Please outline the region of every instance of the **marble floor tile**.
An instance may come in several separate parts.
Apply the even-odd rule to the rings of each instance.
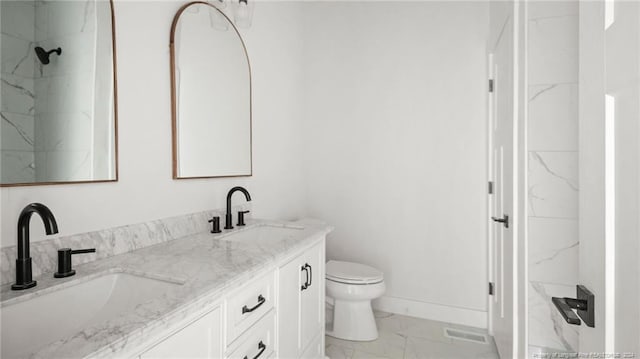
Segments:
[[[393,359],[397,357],[388,356],[384,356],[374,353],[365,352],[361,351],[355,351],[353,357],[352,355],[352,359]]]
[[[354,349],[348,348],[342,346],[327,344],[325,350],[325,355],[332,359],[351,359],[354,354]]]
[[[354,357],[356,352],[363,352],[378,355],[383,357],[396,358],[403,356],[405,347],[406,337],[400,334],[383,331],[379,331],[379,336],[377,340],[373,341],[363,342],[343,340],[327,336],[326,344],[331,344],[354,350]]]
[[[374,313],[378,327],[379,337],[376,341],[366,342],[358,342],[342,340],[328,336],[326,338],[326,355],[330,358],[349,358],[353,359],[360,358],[499,358],[492,337],[487,337],[490,343],[482,344],[449,338],[444,335],[445,328],[449,328],[463,330],[486,335],[486,329],[468,327],[460,325],[429,320],[376,311]]]
[[[428,358],[439,359],[453,359],[492,358],[499,359],[498,355],[494,348],[487,344],[476,344],[465,342],[445,343],[419,338],[407,338],[407,345],[404,357],[406,359],[424,359]]]

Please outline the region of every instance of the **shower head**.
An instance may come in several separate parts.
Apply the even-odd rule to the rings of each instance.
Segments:
[[[35,51],[38,58],[43,65],[46,65],[50,63],[50,56],[52,53],[56,53],[57,55],[61,55],[61,49],[59,46],[57,49],[53,49],[49,51],[48,52],[41,47],[37,46],[39,47],[35,47]]]

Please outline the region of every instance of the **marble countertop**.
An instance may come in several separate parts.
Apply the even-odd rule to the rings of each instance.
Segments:
[[[10,285],[4,285],[0,290],[1,308],[109,273],[122,272],[171,281],[184,284],[170,290],[164,295],[132,311],[94,326],[83,328],[75,334],[40,347],[28,348],[21,356],[33,358],[90,358],[112,357],[140,348],[150,339],[166,330],[179,321],[191,317],[214,304],[230,291],[238,288],[256,276],[274,268],[278,262],[292,255],[330,232],[332,228],[321,222],[280,222],[260,220],[250,220],[246,227],[225,232],[217,235],[208,233],[189,236],[96,261],[75,266],[76,276],[57,280],[51,273],[33,279],[39,281],[36,288],[24,291],[10,291]],[[260,244],[226,240],[225,236],[250,229],[257,226],[297,226],[301,229],[278,241],[270,241]],[[3,330],[10,330],[10,323],[2,323]]]

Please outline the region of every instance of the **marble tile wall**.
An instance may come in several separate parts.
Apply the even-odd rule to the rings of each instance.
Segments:
[[[34,146],[35,137],[34,128],[35,101],[34,76],[35,55],[33,51],[33,42],[35,29],[34,22],[34,1],[0,1],[1,26],[0,77],[1,81],[0,88],[0,181],[5,182],[31,182],[35,177],[35,169]]]
[[[219,216],[224,222],[224,210],[219,209],[200,212],[141,223],[128,225],[86,233],[55,237],[31,243],[30,249],[33,265],[33,277],[39,276],[44,273],[54,273],[57,268],[57,250],[61,248],[81,249],[86,248],[96,248],[96,253],[85,254],[74,257],[73,261],[74,265],[85,263],[146,247],[186,236],[210,231],[212,225],[207,221],[214,216]],[[15,262],[17,250],[16,246],[0,247],[0,285],[11,283],[15,282]],[[245,203],[233,206],[232,213],[240,211],[251,210],[251,203]]]
[[[49,65],[36,64],[34,83],[36,93],[35,108],[35,153],[36,179],[42,181],[75,180],[86,180],[92,178],[94,91],[95,46],[96,30],[96,4],[94,0],[82,1],[38,1],[35,10],[36,25],[35,38],[38,45],[46,49],[63,48],[60,56],[53,55]]]
[[[529,297],[529,345],[565,351],[577,350],[578,334],[577,327],[566,323],[551,302],[551,296],[575,296],[575,288],[578,278],[578,195],[579,191],[578,170],[578,1],[529,1],[528,41],[528,80],[529,84],[528,135],[528,187]]]
[[[94,132],[94,93],[99,84],[95,82],[96,52],[96,0],[70,1],[51,1],[47,0],[29,1],[0,1],[2,20],[1,83],[0,168],[1,182],[20,182],[68,180],[85,180],[93,177],[94,140],[101,135]],[[61,56],[51,55],[49,65],[40,64],[33,49],[38,45],[47,50],[62,47]],[[101,81],[111,81],[111,69],[99,72],[109,77]],[[99,2],[101,6],[109,3]],[[108,125],[103,131],[109,131]]]

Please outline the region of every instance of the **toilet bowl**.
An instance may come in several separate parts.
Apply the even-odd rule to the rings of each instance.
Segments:
[[[378,333],[370,301],[379,297],[385,292],[385,285],[382,272],[372,267],[356,263],[331,260],[326,263],[326,296],[333,300],[334,307],[333,314],[333,328],[327,328],[327,335],[341,339],[356,341],[371,341],[377,339]]]

